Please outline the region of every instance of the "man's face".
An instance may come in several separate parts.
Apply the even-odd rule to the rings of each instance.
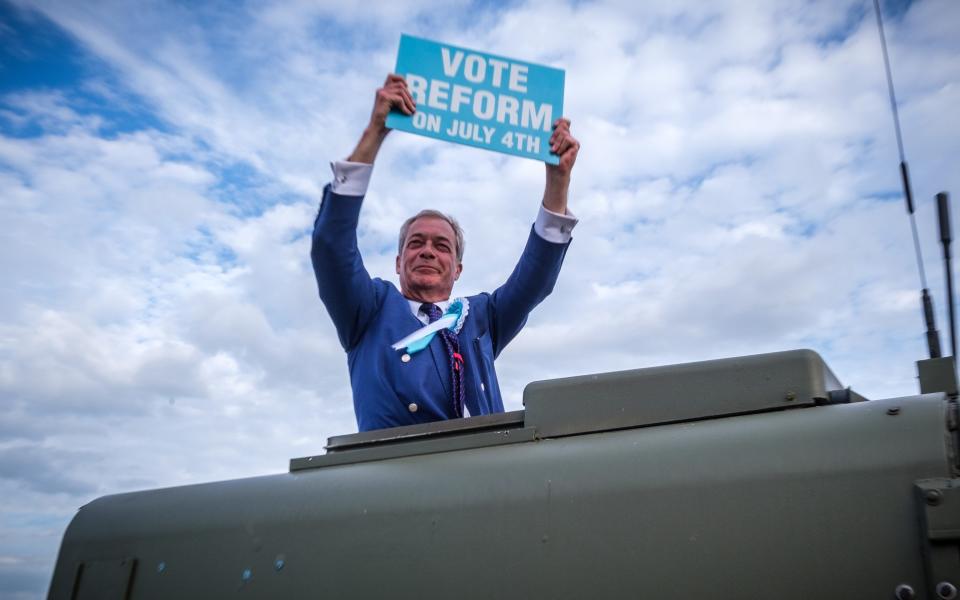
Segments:
[[[449,299],[455,281],[459,278],[462,268],[456,257],[456,237],[452,226],[444,220],[436,217],[421,217],[414,221],[409,227],[401,252],[396,259],[396,271],[400,279],[401,292],[408,298],[424,302],[437,302]]]

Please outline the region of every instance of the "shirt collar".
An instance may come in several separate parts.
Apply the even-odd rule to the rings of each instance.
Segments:
[[[407,299],[413,315],[418,317],[422,314],[421,307],[424,303],[420,301]],[[434,302],[432,303],[440,308],[441,312],[444,314],[451,303],[451,299],[446,299],[448,300]]]

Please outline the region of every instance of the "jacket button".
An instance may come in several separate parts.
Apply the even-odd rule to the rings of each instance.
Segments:
[[[411,356],[410,355],[406,353],[401,356],[401,361],[405,363],[409,362],[411,360]]]
[[[485,391],[485,386],[483,382],[480,383],[481,391]]]
[[[408,406],[408,410],[411,412],[417,412],[419,406],[415,403],[410,403]]]

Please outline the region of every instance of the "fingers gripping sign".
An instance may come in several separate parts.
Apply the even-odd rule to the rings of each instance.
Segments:
[[[364,131],[356,147],[347,160],[353,162],[373,164],[377,154],[383,142],[390,130],[386,125],[386,120],[392,109],[396,109],[406,115],[412,115],[416,110],[416,104],[403,77],[395,74],[388,74],[383,86],[377,90],[369,124]]]
[[[386,130],[386,119],[390,112],[394,108],[407,115],[412,115],[416,110],[416,104],[403,77],[395,74],[388,74],[383,86],[377,90],[375,103],[371,117],[371,123]]]
[[[560,157],[559,164],[555,165],[546,164],[548,173],[569,177],[571,171],[575,162],[581,144],[573,137],[570,131],[570,127],[571,123],[569,119],[562,117],[554,122],[552,134],[549,141],[552,152]]]

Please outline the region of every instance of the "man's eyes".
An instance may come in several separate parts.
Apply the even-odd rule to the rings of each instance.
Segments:
[[[434,247],[440,251],[445,252],[451,252],[451,245],[447,242],[444,241],[434,242]],[[408,241],[407,246],[408,248],[419,249],[425,245],[425,241],[421,239],[412,239]]]

